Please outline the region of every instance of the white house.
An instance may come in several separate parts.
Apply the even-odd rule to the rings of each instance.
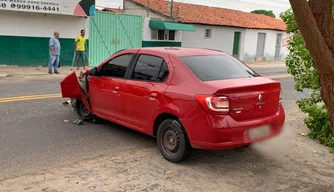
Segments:
[[[262,15],[253,14],[235,10],[182,3],[174,2],[173,7],[173,16],[171,20],[170,15],[170,6],[168,1],[156,0],[125,0],[124,5],[124,13],[129,14],[141,15],[144,19],[143,26],[143,47],[150,46],[176,46],[206,48],[221,50],[233,55],[242,60],[284,60],[288,53],[288,50],[282,42],[290,36],[286,32],[286,24],[281,20]]]

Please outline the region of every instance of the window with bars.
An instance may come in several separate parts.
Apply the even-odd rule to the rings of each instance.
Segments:
[[[212,29],[205,29],[205,38],[207,39],[211,39],[212,37]]]
[[[174,30],[164,30],[152,29],[151,32],[151,39],[154,40],[165,40],[174,41],[176,36],[176,31]]]

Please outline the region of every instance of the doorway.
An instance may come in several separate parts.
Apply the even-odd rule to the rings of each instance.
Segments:
[[[233,51],[233,55],[234,57],[239,59],[240,42],[241,33],[242,32],[235,32],[234,35]]]
[[[256,52],[256,56],[258,57],[262,57],[260,58],[264,57],[264,53],[265,45],[266,34],[264,33],[258,33],[257,47]]]
[[[282,39],[282,34],[277,34],[275,49],[275,60],[280,60],[281,51]]]

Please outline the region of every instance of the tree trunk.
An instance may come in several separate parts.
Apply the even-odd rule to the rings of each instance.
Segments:
[[[290,0],[294,15],[300,31],[305,41],[307,49],[308,49],[313,59],[314,66],[318,70],[320,79],[321,91],[321,95],[324,102],[328,110],[329,116],[331,122],[331,126],[334,133],[334,26],[332,16],[332,0],[309,0],[309,2],[306,0]]]
[[[321,91],[321,95],[328,110],[330,121],[331,119],[331,126],[334,132],[333,126],[334,127],[333,121],[334,117],[334,73],[331,74],[329,74],[321,75],[320,79]]]

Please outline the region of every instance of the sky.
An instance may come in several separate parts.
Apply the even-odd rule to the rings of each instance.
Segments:
[[[194,4],[198,4],[219,7],[233,9],[249,12],[256,9],[260,9],[273,10],[277,17],[278,17],[280,13],[290,8],[289,0],[173,0],[175,1]],[[96,0],[97,7],[98,6],[115,8],[122,7],[122,0]]]

